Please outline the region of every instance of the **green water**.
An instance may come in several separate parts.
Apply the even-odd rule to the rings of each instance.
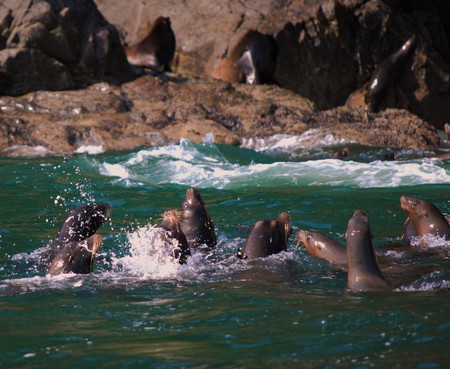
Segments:
[[[178,145],[128,152],[69,158],[0,159],[1,191],[0,240],[0,368],[262,368],[450,368],[450,272],[447,245],[436,239],[409,258],[399,244],[405,215],[399,207],[399,198],[403,194],[432,201],[444,214],[450,214],[450,163],[428,159],[389,162],[358,160],[344,162],[325,158],[311,161],[223,146],[183,142]],[[312,229],[329,235],[343,244],[348,220],[357,208],[363,208],[369,216],[377,252],[393,260],[397,267],[386,271],[388,279],[399,286],[392,292],[353,293],[346,290],[346,273],[310,255],[302,248],[294,249],[294,235],[287,252],[250,263],[237,259],[234,255],[243,244],[250,226],[260,219],[276,217],[280,211],[290,211],[295,230]],[[78,205],[93,201],[110,203],[112,211],[110,220],[100,228],[104,243],[92,274],[48,277],[45,271],[46,242],[54,236],[68,212]],[[213,256],[195,253],[187,265],[179,266],[155,256],[150,232],[144,226],[158,223],[164,210],[180,207],[186,189],[193,185],[200,190],[217,230],[218,244]],[[409,271],[413,268],[418,270],[413,279]]]

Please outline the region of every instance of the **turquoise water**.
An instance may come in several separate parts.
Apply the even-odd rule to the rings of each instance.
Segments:
[[[262,368],[449,368],[450,358],[450,276],[448,244],[438,239],[426,240],[426,244],[414,245],[414,254],[399,244],[405,215],[400,208],[399,199],[403,194],[432,201],[444,214],[450,214],[450,162],[433,159],[414,159],[415,154],[404,152],[401,161],[378,161],[382,151],[353,148],[354,156],[346,161],[333,159],[320,149],[308,152],[268,148],[259,152],[209,143],[195,144],[183,141],[176,145],[89,156],[18,159],[0,158],[1,188],[0,243],[0,368]],[[327,234],[343,244],[348,220],[357,208],[363,208],[369,217],[377,253],[390,259],[395,267],[385,270],[386,277],[397,287],[393,292],[354,293],[347,291],[345,272],[309,255],[302,247],[295,248],[295,232],[287,252],[249,263],[233,256],[243,244],[250,226],[260,219],[275,218],[282,210],[291,213],[294,230],[311,229]],[[99,229],[105,242],[96,260],[94,272],[88,275],[45,276],[46,242],[55,235],[67,213],[78,205],[93,201],[110,203],[111,219]],[[196,252],[186,265],[173,264],[158,247],[152,225],[159,224],[163,210],[179,207],[189,186],[200,190],[217,230],[219,244],[212,256]]]

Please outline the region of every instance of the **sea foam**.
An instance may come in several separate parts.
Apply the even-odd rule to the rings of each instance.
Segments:
[[[363,188],[409,186],[437,183],[450,183],[450,173],[439,160],[422,159],[411,161],[375,161],[367,163],[354,161],[344,161],[337,159],[327,159],[304,161],[278,161],[274,163],[263,163],[251,162],[247,164],[231,163],[216,149],[214,144],[205,144],[201,147],[188,143],[179,144],[142,150],[132,154],[121,162],[114,164],[105,162],[99,164],[99,172],[106,176],[117,176],[128,179],[133,183],[144,183],[153,185],[173,183],[201,188],[215,187],[221,189],[242,186],[256,186],[260,187],[285,186],[351,186]],[[204,151],[204,145],[210,146]]]

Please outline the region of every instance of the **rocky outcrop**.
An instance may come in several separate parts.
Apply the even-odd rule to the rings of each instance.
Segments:
[[[57,92],[40,91],[17,97],[0,97],[2,112],[0,116],[0,150],[15,145],[38,146],[44,147],[53,154],[71,154],[83,147],[95,145],[102,146],[104,150],[124,150],[146,145],[161,145],[177,142],[182,138],[186,138],[199,143],[209,134],[213,134],[216,142],[236,145],[240,144],[242,137],[251,136],[258,132],[268,136],[278,133],[302,134],[308,126],[301,122],[304,112],[313,112],[312,104],[306,99],[275,86],[262,86],[257,90],[245,85],[232,85],[217,81],[189,80],[170,81],[150,76],[143,76],[120,87],[104,83],[94,85],[86,89]]]
[[[99,80],[122,82],[128,80],[132,75],[116,29],[107,22],[91,0],[72,1],[68,0],[5,0],[0,3],[0,44],[2,48],[0,52],[0,95],[18,95],[37,90],[57,90],[82,87]]]
[[[304,117],[310,128],[309,141],[304,142],[305,145],[312,144],[321,140],[328,135],[331,135],[335,141],[343,141],[348,143],[355,142],[359,144],[376,147],[387,148],[395,150],[405,149],[430,150],[435,150],[439,144],[439,137],[435,129],[418,117],[405,110],[391,109],[387,109],[377,114],[368,114],[362,110],[357,110],[346,107],[340,107],[311,114],[310,118]]]
[[[186,76],[196,76],[204,78],[210,76],[216,62],[227,54],[238,43],[241,36],[251,29],[256,29],[265,34],[274,34],[281,30],[288,21],[296,22],[308,15],[312,15],[319,5],[320,1],[302,0],[282,0],[272,1],[262,0],[240,1],[230,1],[226,2],[205,0],[188,1],[170,0],[163,1],[147,0],[131,0],[127,1],[113,0],[94,0],[99,9],[106,19],[117,27],[125,46],[133,45],[145,38],[158,16],[170,17],[171,25],[176,37],[177,47],[175,64],[173,68],[180,74]]]
[[[321,110],[344,105],[348,99],[353,107],[365,107],[365,94],[370,77],[379,65],[413,35],[418,35],[417,44],[413,54],[398,71],[380,106],[381,110],[389,107],[406,109],[441,129],[450,115],[450,53],[450,3],[445,0],[430,1],[426,0],[339,0],[305,1],[299,0],[228,2],[220,3],[203,0],[193,2],[138,0],[124,2],[116,0],[96,0],[100,10],[110,22],[118,27],[125,44],[133,44],[143,38],[158,15],[169,16],[177,39],[176,71],[183,75],[194,75],[204,78],[210,76],[219,60],[229,55],[244,34],[251,29],[256,29],[263,33],[275,35],[280,49],[275,75],[276,82],[282,87],[289,89],[310,100]]]
[[[99,9],[111,23],[105,20],[92,0],[4,0],[0,7],[0,95],[23,95],[0,98],[0,151],[19,144],[23,148],[38,146],[53,154],[70,154],[90,145],[102,146],[104,150],[123,150],[145,145],[160,145],[186,138],[198,143],[211,133],[216,142],[237,145],[245,138],[281,134],[301,135],[308,131],[312,138],[330,134],[338,140],[401,149],[435,150],[439,140],[436,130],[426,122],[441,128],[449,115],[450,54],[448,16],[449,5],[443,1],[331,0],[325,1],[303,0],[252,1],[220,3],[203,0],[192,2],[141,0],[96,0]],[[274,77],[277,85],[252,85],[224,83],[209,77],[217,62],[228,55],[249,29],[275,35],[279,50]],[[129,81],[131,73],[122,45],[133,45],[146,36],[159,16],[169,17],[176,37],[176,55],[172,67],[174,74],[148,75]],[[368,82],[376,67],[412,36],[416,35],[414,49],[395,72],[385,97],[380,103],[381,113],[368,113],[364,102]]]
[[[366,112],[342,108],[318,113],[311,102],[290,91],[274,86],[265,85],[255,86],[197,79],[169,80],[147,75],[119,87],[105,83],[97,84],[86,89],[57,92],[40,91],[17,97],[0,97],[2,112],[0,116],[0,149],[7,155],[22,154],[24,148],[40,146],[48,154],[71,154],[82,151],[89,146],[96,146],[108,151],[132,149],[141,146],[162,145],[178,142],[182,137],[199,143],[207,136],[213,135],[215,142],[240,146],[244,138],[269,137],[279,134],[298,136],[311,131],[313,136],[333,134],[336,139],[397,149],[408,148],[424,150],[435,150],[440,140],[435,129],[417,117],[405,111],[390,110],[367,117]],[[317,141],[304,142],[305,147],[315,145]],[[19,145],[20,151],[10,150]]]
[[[404,108],[442,129],[450,113],[450,97],[446,92],[450,87],[450,33],[448,29],[448,20],[450,16],[450,4],[443,1],[430,2],[418,0],[413,2],[407,1],[354,1],[348,2],[330,1],[320,7],[315,17],[307,21],[298,23],[288,23],[277,36],[280,50],[276,78],[280,85],[312,100],[320,110],[343,105],[353,92],[362,93],[359,106],[364,106],[364,98],[371,75],[384,60],[397,50],[413,35],[417,35],[417,44],[411,56],[403,62],[391,79],[391,85],[381,103],[382,110],[388,107]]]

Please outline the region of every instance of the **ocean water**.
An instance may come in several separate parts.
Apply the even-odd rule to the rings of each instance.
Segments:
[[[387,150],[352,146],[349,160],[332,159],[332,146],[319,146],[305,152],[294,138],[282,137],[274,141],[253,141],[240,148],[214,144],[210,138],[200,145],[184,140],[177,145],[137,149],[132,151],[70,157],[0,158],[1,188],[0,236],[0,368],[285,368],[450,368],[450,281],[449,244],[440,238],[419,240],[411,247],[402,246],[401,235],[406,215],[400,208],[399,197],[405,195],[430,200],[445,214],[450,215],[450,161],[422,157],[421,153],[406,151],[397,154],[397,161],[382,161]],[[295,233],[302,228],[325,233],[344,245],[347,223],[355,209],[364,209],[369,218],[377,254],[390,260],[391,266],[382,270],[396,288],[391,292],[351,292],[347,290],[346,272],[308,254],[302,246],[296,248]],[[104,201],[111,205],[110,219],[98,230],[104,241],[91,275],[46,276],[47,243],[56,233],[68,213],[79,204]],[[185,266],[168,260],[154,230],[165,210],[179,208],[189,187],[199,188],[216,228],[219,243],[212,253],[196,251]],[[294,229],[287,252],[251,262],[240,260],[234,255],[244,243],[250,227],[258,220],[275,218],[282,211],[290,212]]]

